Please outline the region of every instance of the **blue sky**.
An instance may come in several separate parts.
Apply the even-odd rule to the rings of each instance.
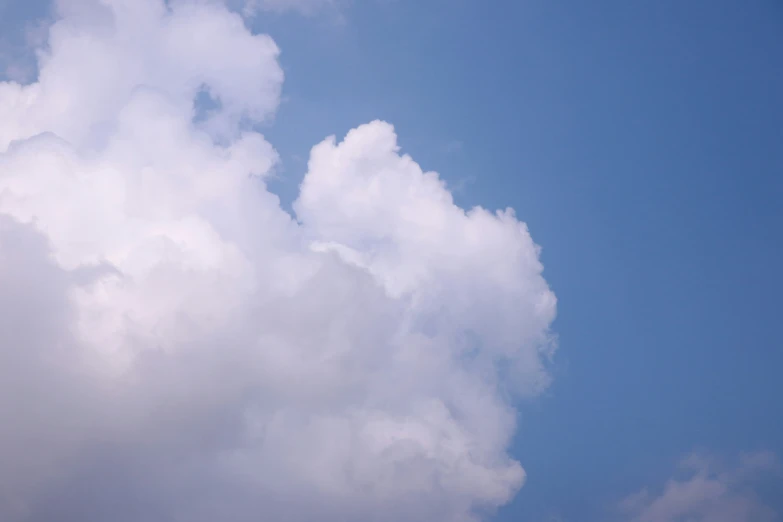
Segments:
[[[545,397],[523,407],[516,449],[530,480],[498,520],[534,519],[553,514],[572,520],[594,520],[613,498],[667,478],[674,461],[698,448],[726,455],[759,448],[783,452],[783,341],[778,318],[783,285],[780,262],[783,251],[783,8],[779,2],[692,1],[559,3],[555,2],[399,2],[360,2],[347,9],[345,26],[291,16],[259,23],[282,46],[288,98],[269,133],[286,160],[281,187],[293,186],[306,170],[300,160],[318,136],[341,132],[371,117],[395,122],[404,150],[457,186],[456,198],[464,204],[515,208],[543,249],[544,271],[560,302],[555,328],[560,338],[555,383]]]
[[[558,315],[553,327],[559,339],[551,386],[543,395],[520,403],[519,428],[510,451],[529,474],[524,488],[492,521],[614,521],[613,505],[645,487],[659,492],[681,459],[695,451],[730,460],[744,452],[770,451],[783,456],[783,339],[779,317],[783,285],[783,4],[774,0],[749,1],[709,0],[642,2],[578,2],[443,0],[356,0],[335,10],[329,8],[310,15],[264,13],[250,23],[253,30],[270,34],[282,51],[280,62],[286,75],[282,102],[274,119],[259,127],[283,159],[270,186],[288,207],[297,195],[311,147],[328,135],[344,136],[349,129],[376,118],[394,123],[402,149],[425,169],[440,172],[462,207],[514,208],[542,249],[545,278],[558,297]],[[21,21],[41,15],[34,4],[1,0],[0,30],[6,42],[16,39]],[[783,516],[783,480],[775,473],[755,485],[764,502]]]

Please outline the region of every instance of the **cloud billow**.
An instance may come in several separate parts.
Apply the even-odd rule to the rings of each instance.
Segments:
[[[376,121],[352,130],[341,142],[332,137],[315,146],[291,217],[264,183],[278,159],[273,147],[247,125],[270,119],[278,105],[283,79],[276,45],[268,36],[251,34],[240,17],[218,3],[181,0],[59,0],[47,43],[38,50],[39,72],[34,84],[0,83],[0,427],[0,518],[9,521],[210,521],[214,520],[469,521],[507,502],[524,482],[524,471],[507,453],[516,424],[512,398],[538,394],[550,383],[545,364],[555,347],[550,329],[557,303],[542,276],[538,248],[512,212],[457,208],[443,182],[400,152],[392,125]],[[199,118],[193,101],[205,91],[217,102],[213,111]]]

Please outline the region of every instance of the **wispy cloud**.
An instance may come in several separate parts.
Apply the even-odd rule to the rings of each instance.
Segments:
[[[715,458],[704,454],[693,454],[684,459],[676,476],[668,480],[662,488],[654,490],[645,488],[625,498],[619,506],[625,520],[632,522],[768,522],[779,520],[779,514],[775,513],[754,490],[754,485],[773,473],[780,473],[779,461],[774,454],[766,452],[741,454],[730,467]]]

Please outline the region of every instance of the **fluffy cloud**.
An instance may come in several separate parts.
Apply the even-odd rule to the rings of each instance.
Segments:
[[[287,520],[470,521],[508,501],[524,480],[523,468],[506,453],[516,424],[512,397],[535,395],[548,385],[546,362],[554,347],[549,329],[555,313],[555,299],[542,277],[537,248],[513,212],[457,208],[442,181],[400,153],[392,126],[376,121],[314,147],[293,217],[285,212],[263,181],[278,159],[274,150],[252,127],[275,113],[283,79],[273,40],[248,30],[240,17],[214,1],[178,0],[58,0],[58,17],[39,53],[39,78],[34,84],[0,83],[0,427],[0,518],[9,521],[138,521]],[[205,93],[215,101],[206,114],[195,101]]]
[[[754,491],[753,485],[766,474],[779,471],[779,464],[776,456],[770,453],[763,452],[741,455],[736,465],[729,469],[713,459],[700,455],[692,455],[680,464],[685,476],[673,478],[667,482],[659,493],[652,493],[645,488],[622,501],[621,508],[631,522],[772,522],[779,519],[776,513],[766,505]]]

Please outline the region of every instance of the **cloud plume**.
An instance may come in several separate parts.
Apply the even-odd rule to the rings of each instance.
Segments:
[[[514,397],[533,396],[549,385],[546,362],[555,347],[550,329],[557,301],[542,277],[538,248],[513,212],[457,208],[442,180],[400,152],[393,126],[377,121],[356,128],[341,140],[331,137],[314,147],[293,216],[284,211],[264,180],[278,160],[275,150],[253,127],[274,115],[284,80],[275,43],[268,36],[251,34],[241,18],[220,3],[191,0],[58,0],[46,43],[38,51],[39,75],[33,84],[0,83],[0,462],[0,518],[9,521],[248,521],[260,519],[295,521],[472,521],[509,500],[525,480],[523,469],[507,452],[515,428]],[[195,101],[205,94],[213,100],[207,112]]]

